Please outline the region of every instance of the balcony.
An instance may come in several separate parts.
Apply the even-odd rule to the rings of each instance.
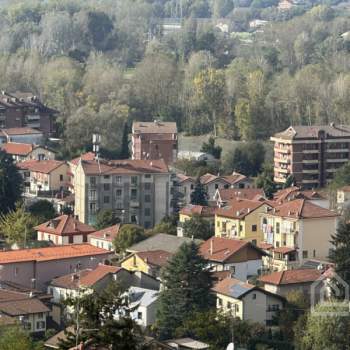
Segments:
[[[317,179],[304,179],[303,178],[302,183],[307,184],[318,184],[319,182],[319,180]]]
[[[316,164],[320,161],[317,159],[304,159],[301,161],[305,164]]]
[[[291,159],[288,157],[274,157],[274,162],[277,163],[282,163],[289,164],[291,163]]]
[[[349,152],[349,148],[335,148],[333,149],[327,148],[326,152],[327,151],[329,153],[344,152]]]
[[[130,200],[130,207],[134,208],[138,208],[140,206],[140,202],[137,200]]]
[[[289,154],[291,153],[291,149],[287,147],[282,147],[284,148],[276,146],[274,148],[275,153]]]
[[[302,172],[305,173],[315,174],[319,173],[319,169],[303,169]]]
[[[343,158],[331,159],[329,158],[325,161],[328,163],[344,163],[349,161],[349,159],[347,158]]]

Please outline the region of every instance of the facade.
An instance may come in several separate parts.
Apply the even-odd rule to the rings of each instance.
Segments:
[[[45,136],[52,136],[55,132],[55,117],[59,112],[50,108],[49,108],[42,103],[37,96],[30,93],[17,92],[13,93],[8,93],[2,90],[0,97],[0,128],[14,128],[27,127],[37,129],[43,132]]]
[[[350,200],[350,186],[345,186],[337,190],[337,207],[339,211],[340,212],[341,212],[346,209],[349,208]]]
[[[110,209],[114,212],[115,216],[121,220],[121,223],[129,223],[138,224],[146,228],[150,228],[161,221],[161,219],[170,214],[171,210],[170,205],[171,200],[170,189],[170,173],[167,166],[163,160],[119,160],[108,161],[95,159],[97,160],[89,161],[80,160],[75,173],[75,183],[74,187],[75,195],[75,213],[83,223],[94,224],[96,219],[96,215],[99,210]]]
[[[254,201],[242,199],[238,199],[229,202],[228,206],[216,209],[215,220],[215,236],[247,240],[256,244],[263,241],[264,237],[261,225],[260,224],[260,214],[267,211],[266,210],[272,206],[265,201]]]
[[[224,271],[230,271],[232,276],[240,280],[245,281],[251,276],[257,275],[262,268],[262,257],[266,254],[258,248],[248,242],[232,239],[213,237],[202,243],[199,250],[204,259],[207,260],[209,267],[214,273]]]
[[[28,160],[46,160],[55,159],[55,152],[54,152],[46,147],[36,145],[19,143],[10,142],[2,145],[1,149],[13,157],[14,161],[17,162]]]
[[[35,227],[35,229],[37,232],[37,241],[50,241],[57,245],[79,244],[88,242],[88,235],[96,231],[93,227],[92,227],[82,223],[75,217],[71,215],[62,215]]]
[[[272,208],[267,208],[266,212],[261,214],[261,222],[265,243],[273,247],[269,249],[272,254],[272,259],[269,259],[267,268],[273,271],[280,271],[298,267],[309,259],[318,259],[325,260],[329,256],[329,252],[331,248],[331,237],[336,231],[338,215],[330,210],[320,207],[304,199],[296,199]]]
[[[166,251],[160,250],[153,250],[151,251],[137,252],[132,254],[128,256],[121,262],[121,266],[125,269],[129,271],[140,271],[157,278],[159,278],[161,269],[166,265],[173,255],[173,254]]]
[[[19,128],[14,128],[0,129],[0,144],[10,142],[23,143],[41,145],[44,141],[44,136],[43,132],[32,128],[26,127],[17,127]]]
[[[51,192],[51,194],[64,191],[68,188],[68,183],[69,179],[67,174],[68,170],[68,166],[66,162],[54,160],[28,160],[18,163],[17,165],[21,172],[24,178],[25,192],[31,193],[37,195],[41,192]]]
[[[225,313],[229,313],[242,320],[261,323],[267,325],[271,325],[273,319],[277,312],[283,308],[284,302],[284,298],[276,294],[270,293],[263,289],[233,278],[226,278],[216,284],[212,290],[215,293],[217,301],[217,309]]]
[[[116,225],[111,226],[98,231],[94,232],[89,235],[89,243],[94,246],[102,248],[110,251],[114,251],[114,249],[113,242],[116,237],[118,234],[121,226],[120,224],[116,224]]]
[[[94,268],[101,262],[108,260],[111,254],[110,252],[100,248],[94,247],[88,244],[79,244],[75,245],[57,246],[52,247],[42,248],[23,249],[10,251],[0,251],[0,280],[10,281],[8,282],[18,283],[28,288],[46,289],[48,282],[57,277],[74,272],[78,265],[81,269],[90,268]]]
[[[310,189],[326,186],[333,177],[334,173],[350,159],[350,154],[349,150],[350,142],[350,127],[346,126],[338,126],[333,123],[328,126],[292,126],[282,132],[275,134],[271,139],[274,143],[274,181],[280,184],[285,183],[288,176],[292,175],[295,181],[295,185]]]
[[[155,121],[153,122],[134,122],[132,126],[132,159],[143,160],[152,159],[156,160],[159,159],[163,159],[167,164],[171,164],[177,160],[178,142],[176,122],[163,122]]]

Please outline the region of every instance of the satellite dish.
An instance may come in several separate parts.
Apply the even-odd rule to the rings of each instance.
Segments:
[[[230,343],[227,347],[226,350],[234,350],[234,343]]]

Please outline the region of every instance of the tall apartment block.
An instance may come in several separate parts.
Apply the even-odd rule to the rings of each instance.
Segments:
[[[308,189],[319,187],[324,187],[333,178],[335,171],[349,161],[350,157],[350,126],[335,125],[334,123],[326,126],[292,126],[282,132],[275,134],[271,139],[274,143],[274,178],[275,182],[281,184],[285,183],[289,175],[293,175],[295,181],[295,185]]]
[[[81,222],[92,225],[96,222],[96,215],[99,210],[111,209],[118,218],[124,223],[133,223],[149,228],[160,222],[163,217],[170,214],[170,195],[171,175],[164,160],[115,160],[109,161],[96,159],[92,160],[84,160],[80,159],[77,166],[74,177],[75,203],[75,213]]]
[[[177,130],[176,122],[163,122],[155,121],[153,122],[134,122],[132,128],[132,159],[163,159],[168,164],[173,163],[177,158],[178,145]]]

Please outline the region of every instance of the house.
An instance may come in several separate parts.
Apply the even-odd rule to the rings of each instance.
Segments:
[[[51,241],[56,245],[60,245],[75,244],[84,243],[88,242],[88,235],[96,230],[92,227],[80,222],[77,218],[72,215],[62,215],[37,226],[34,228],[37,232],[37,241]]]
[[[45,147],[38,145],[29,144],[21,143],[9,142],[2,145],[1,148],[3,151],[12,156],[15,162],[27,160],[44,160],[55,159],[55,152]]]
[[[233,317],[237,317],[245,321],[250,321],[260,323],[267,325],[271,325],[276,314],[276,312],[282,309],[284,304],[284,298],[276,294],[274,294],[256,286],[239,280],[234,278],[226,278],[215,285],[212,289],[216,296],[217,304],[217,309],[225,313],[230,313]]]
[[[303,295],[310,296],[311,290],[311,285],[322,276],[323,270],[317,269],[294,269],[292,270],[278,271],[259,277],[258,281],[262,283],[264,289],[270,292],[281,295],[286,297],[289,292],[295,291],[299,291],[303,293]]]
[[[278,4],[278,6],[277,6],[279,10],[283,11],[290,10],[294,5],[293,3],[287,0],[281,0]]]
[[[111,226],[98,231],[92,232],[94,233],[89,234],[89,243],[97,247],[100,247],[107,250],[114,251],[113,241],[117,236],[119,232],[121,226],[120,224],[116,224],[116,225]]]
[[[270,244],[274,247],[271,248],[272,258],[269,269],[273,271],[280,271],[297,267],[303,264],[304,261],[311,258],[324,260],[328,257],[331,246],[331,236],[335,233],[338,219],[338,215],[334,212],[316,205],[305,199],[296,199],[272,208],[266,208],[265,212],[261,214],[261,223],[264,236],[264,243]]]
[[[206,174],[205,174],[200,177],[200,181],[207,193],[209,201],[210,199],[211,201],[214,197],[216,190],[220,188],[228,188],[231,186],[230,182],[225,179],[224,177],[218,176],[208,173]]]
[[[214,200],[216,201],[218,207],[222,207],[228,204],[230,201],[235,200],[240,198],[241,199],[253,200],[258,201],[267,199],[266,198],[263,189],[251,188],[229,188],[227,189],[217,189],[217,190],[214,196]]]
[[[181,206],[187,205],[187,204],[191,203],[191,194],[194,189],[195,183],[195,178],[179,173],[177,173],[176,176],[175,185],[174,183],[173,189],[175,187],[180,194],[181,200]]]
[[[289,176],[293,176],[296,185],[300,186],[304,189],[313,189],[317,187],[325,187],[331,180],[335,172],[346,163],[350,160],[349,148],[350,138],[350,127],[331,123],[330,125],[316,126],[291,126],[285,130],[274,135],[271,139],[274,143],[274,181],[279,184],[284,184]]]
[[[75,213],[83,223],[94,224],[96,219],[96,215],[99,210],[109,209],[113,210],[122,223],[129,223],[138,224],[146,228],[150,228],[161,221],[163,217],[169,215],[171,211],[171,196],[170,191],[171,179],[171,175],[167,166],[163,160],[114,160],[108,161],[100,159],[95,159],[91,161],[80,160],[75,172],[74,180],[75,204]]]
[[[165,251],[170,253],[175,254],[183,243],[190,243],[193,239],[186,237],[179,237],[172,235],[161,233],[159,233],[148,238],[142,241],[137,243],[126,249],[127,253],[132,253],[159,250]],[[203,241],[196,239],[193,241],[198,244],[199,244]]]
[[[44,141],[44,134],[40,131],[32,128],[26,127],[18,127],[14,128],[0,129],[0,144],[10,142],[23,143],[41,145]]]
[[[48,137],[53,135],[55,132],[55,118],[58,113],[59,112],[46,106],[41,102],[39,98],[31,93],[21,92],[8,93],[3,90],[0,95],[0,128],[14,128],[27,127],[37,129],[43,132],[44,135]]]
[[[214,232],[215,211],[215,207],[204,206],[188,204],[179,211],[179,220],[177,228],[177,234],[179,237],[183,237],[183,224],[195,216],[198,216],[209,222],[212,230]]]
[[[50,310],[39,298],[30,294],[7,290],[0,288],[0,322],[2,326],[18,323],[22,325],[24,329],[33,334],[44,334],[47,328],[47,320]]]
[[[74,245],[56,246],[51,247],[24,249],[9,251],[0,251],[0,280],[4,280],[10,282],[19,283],[24,286],[30,288],[46,289],[48,282],[57,277],[73,272],[78,267],[82,269],[95,267],[101,262],[107,261],[110,257],[111,253],[103,249],[92,246],[89,244],[78,244]]]
[[[160,250],[152,250],[150,251],[136,252],[128,256],[122,260],[121,265],[124,268],[129,271],[141,271],[154,277],[159,278],[161,269],[168,264],[168,261],[172,258],[173,254],[166,251]]]
[[[127,292],[129,302],[129,306],[132,311],[131,312],[130,316],[136,323],[142,327],[146,327],[151,326],[155,323],[156,319],[156,315],[158,306],[158,299],[159,293],[158,291],[142,288],[131,286]]]
[[[51,195],[55,193],[61,192],[68,188],[68,174],[67,176],[68,167],[67,163],[63,161],[53,160],[27,160],[16,164],[20,170],[24,178],[25,186],[25,192],[37,195],[42,192],[46,193],[50,192]]]
[[[175,122],[161,122],[156,120],[153,122],[133,122],[132,129],[132,159],[139,160],[164,160],[166,164],[171,164],[177,160],[178,141],[177,134],[177,127]]]
[[[260,222],[260,214],[266,211],[266,210],[272,206],[265,201],[257,201],[242,199],[238,198],[238,199],[230,201],[228,205],[222,208],[217,208],[215,216],[215,236],[220,237],[227,237],[239,239],[248,240],[256,244],[262,241],[264,237]]]
[[[190,338],[186,337],[188,338],[180,338],[168,340],[164,342],[172,348],[170,349],[185,350],[195,350],[193,349],[200,350],[207,350],[211,347],[209,345],[200,341]]]
[[[202,256],[208,263],[208,267],[215,272],[226,271],[230,271],[232,275],[241,280],[246,281],[249,276],[253,276],[258,274],[262,267],[262,258],[265,254],[262,250],[253,245],[249,242],[233,239],[213,237],[202,243],[199,248],[199,251]]]

